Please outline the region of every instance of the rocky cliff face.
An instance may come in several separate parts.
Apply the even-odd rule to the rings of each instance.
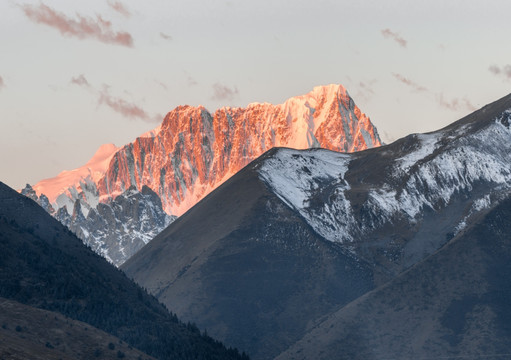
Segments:
[[[220,184],[250,162],[272,147],[281,146],[303,149],[315,147],[321,147],[336,151],[351,152],[382,145],[377,132],[367,116],[360,111],[343,87],[339,85],[317,87],[307,95],[291,98],[281,105],[263,104],[251,104],[246,108],[222,108],[212,114],[202,107],[181,106],[168,113],[159,129],[125,146],[114,155],[104,177],[99,181],[98,192],[102,198],[116,195],[135,185],[139,189],[145,184],[158,193],[167,212],[178,215],[182,214]]]
[[[36,202],[79,237],[89,247],[115,265],[119,266],[153,238],[174,220],[176,216],[170,216],[163,211],[160,198],[149,188],[144,185],[140,191],[132,187],[114,199],[111,199],[92,208],[79,195],[73,206],[71,214],[63,207],[55,211],[44,194],[39,197],[28,183],[21,193]]]

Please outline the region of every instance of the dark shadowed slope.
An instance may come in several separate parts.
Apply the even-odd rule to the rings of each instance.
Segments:
[[[236,351],[228,351],[221,344],[206,336],[202,336],[195,326],[187,326],[181,323],[152,297],[148,295],[118,270],[86,247],[60,223],[49,215],[33,201],[19,194],[0,182],[0,296],[32,306],[58,312],[77,320],[85,322],[114,335],[131,345],[149,354],[162,359],[174,358],[183,359],[221,359],[240,358]]]
[[[105,359],[148,360],[153,358],[133,348],[125,342],[86,323],[74,320],[59,313],[39,309],[0,297],[0,359],[19,360],[29,359],[34,360],[40,360]]]
[[[212,335],[231,345],[246,351],[254,358],[267,359],[276,355],[299,338],[313,324],[314,320],[338,306],[354,299],[373,287],[372,272],[365,263],[357,261],[339,245],[325,240],[318,236],[306,222],[271,192],[258,176],[256,162],[246,167],[172,224],[124,265],[123,270],[174,310],[182,319],[194,321]],[[273,150],[264,156],[272,156]]]
[[[504,201],[486,215],[481,215],[476,223],[448,243],[445,247],[382,287],[371,292],[342,308],[319,325],[300,341],[278,357],[279,360],[318,359],[438,359],[443,358],[502,359],[511,357],[511,310],[509,306],[511,295],[511,198]]]
[[[338,308],[366,292],[389,281],[437,251],[511,193],[511,96],[508,95],[444,129],[426,134],[414,134],[386,146],[352,154],[343,154],[322,149],[298,150],[281,148],[268,151],[195,206],[153,240],[122,267],[126,272],[187,320],[195,321],[229,344],[247,350],[258,359],[267,359],[313,326],[334,307]]]

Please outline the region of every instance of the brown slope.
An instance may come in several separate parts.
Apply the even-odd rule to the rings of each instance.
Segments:
[[[452,240],[442,249],[385,285],[365,295],[340,309],[276,359],[281,360],[294,359],[426,359],[449,358],[507,358],[511,353],[511,311],[509,307],[511,290],[511,199],[510,197],[484,216],[473,226]]]
[[[64,316],[58,313],[39,309],[21,304],[4,298],[0,298],[0,358],[15,360],[30,359],[34,360],[69,359],[117,359],[122,358],[127,359],[155,359],[133,348],[121,340],[90,325]]]
[[[276,355],[303,335],[316,319],[340,304],[344,304],[373,288],[372,271],[364,264],[356,261],[339,246],[320,238],[304,220],[267,189],[257,174],[258,160],[242,170],[177,220],[123,265],[122,269],[165,304],[172,304],[174,310],[182,319],[196,322],[199,327],[206,328],[209,334],[248,353],[255,359],[267,359]],[[262,159],[274,153],[270,150]]]

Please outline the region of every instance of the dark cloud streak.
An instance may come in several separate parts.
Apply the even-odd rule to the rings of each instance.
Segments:
[[[217,100],[233,100],[239,93],[238,89],[235,87],[232,89],[225,85],[218,83],[216,83],[212,85],[213,89],[213,95],[210,99]]]
[[[112,28],[112,23],[97,15],[95,19],[85,17],[77,14],[76,19],[68,18],[65,14],[58,12],[42,3],[37,6],[33,5],[22,5],[21,7],[27,17],[33,22],[46,25],[56,29],[63,35],[73,37],[80,39],[92,38],[108,44],[114,44],[129,47],[133,47],[133,37],[127,32],[115,32]]]
[[[507,64],[502,67],[502,68],[496,65],[491,65],[488,70],[493,74],[497,76],[502,76],[507,80],[511,80],[511,65],[509,64]]]
[[[161,37],[166,40],[173,40],[172,36],[169,35],[162,32],[159,33],[160,37]]]
[[[108,1],[108,5],[114,10],[127,18],[131,17],[131,12],[127,9],[125,5],[118,1],[112,2],[114,1]]]
[[[396,73],[392,73],[392,74],[397,80],[413,89],[418,92],[425,92],[429,90],[425,87],[416,83],[400,74]]]
[[[401,46],[401,47],[406,48],[407,46],[407,41],[398,34],[399,33],[394,32],[388,28],[381,30],[381,33],[385,39],[389,39],[393,40]]]
[[[411,80],[400,74],[396,73],[392,73],[395,79],[414,90],[418,93],[423,93],[434,98],[436,102],[440,107],[453,111],[464,110],[471,111],[475,111],[476,107],[466,97],[458,98],[446,99],[442,93],[435,93],[431,91],[426,87],[419,84]]]
[[[83,74],[81,74],[77,77],[73,77],[70,82],[70,83],[83,87],[89,88],[91,87],[88,81]]]
[[[98,104],[107,106],[112,110],[131,120],[141,120],[150,123],[157,122],[161,122],[162,117],[159,113],[151,117],[143,108],[136,104],[119,97],[112,96],[109,92],[109,85],[103,85],[103,89],[99,91],[90,84],[83,74],[80,74],[79,76],[71,78],[70,83],[81,87],[88,90],[96,96],[98,97]]]

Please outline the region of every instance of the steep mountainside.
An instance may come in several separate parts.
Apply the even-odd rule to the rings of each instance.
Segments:
[[[298,214],[292,211],[261,182],[253,168],[249,165],[173,223],[124,265],[122,269],[166,304],[171,304],[174,311],[185,320],[193,321],[231,346],[235,346],[257,359],[268,359],[280,353],[305,333],[313,320],[352,300],[373,288],[372,268],[357,260],[335,243],[322,239]]]
[[[0,296],[32,306],[61,313],[74,319],[88,323],[119,338],[132,346],[160,359],[176,358],[181,359],[237,359],[242,358],[236,351],[228,350],[218,342],[200,333],[195,326],[183,324],[152,297],[148,295],[118,270],[88,248],[66,228],[48,214],[33,201],[0,183]]]
[[[345,359],[349,360],[396,359],[430,359],[451,358],[470,359],[507,358],[511,352],[511,311],[509,305],[511,291],[511,202],[508,198],[458,235],[439,251],[385,285],[365,295],[334,313],[288,350],[279,356],[278,360],[297,359]]]
[[[47,311],[24,305],[14,301],[0,298],[0,358],[12,360],[40,360],[109,359],[113,360],[121,358],[128,360],[155,359],[131,347],[118,338],[95,328],[88,324],[64,316],[59,313]]]
[[[341,307],[368,289],[384,284],[437,251],[489,209],[508,196],[511,189],[511,95],[496,102],[437,132],[411,135],[390,145],[351,154],[344,154],[321,149],[298,150],[286,149],[271,149],[207,197],[165,230],[124,265],[123,270],[165,303],[174,303],[177,314],[207,327],[214,336],[245,349],[254,349],[253,357],[263,359],[276,354],[280,346],[292,344],[300,333],[311,327],[334,306]],[[254,336],[237,335],[237,329],[244,327],[247,315],[258,319],[261,328],[248,328]],[[283,320],[288,312],[300,317],[300,324],[291,324]],[[337,256],[327,257],[323,247],[335,249]],[[266,347],[274,339],[280,339],[278,346]],[[312,312],[305,308],[316,304],[323,304]],[[304,251],[296,244],[304,244],[310,250]],[[287,220],[294,226],[285,226]]]

